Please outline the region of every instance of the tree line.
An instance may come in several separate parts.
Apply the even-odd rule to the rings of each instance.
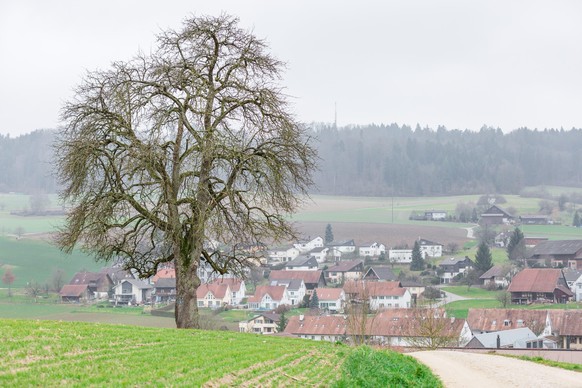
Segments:
[[[533,130],[521,128],[505,134],[499,129],[484,127],[479,131],[449,130],[442,126],[435,129],[393,124],[339,127],[323,124],[310,124],[310,130],[315,140],[319,155],[318,168],[314,173],[315,186],[311,189],[313,193],[336,195],[384,196],[390,195],[407,196],[451,195],[485,193],[521,194],[526,186],[556,185],[582,187],[582,160],[577,153],[582,147],[582,129],[560,130]],[[51,193],[58,189],[53,173],[53,145],[57,132],[53,130],[40,130],[18,137],[0,136],[0,192]]]

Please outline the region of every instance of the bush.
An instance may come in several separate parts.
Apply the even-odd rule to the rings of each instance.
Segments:
[[[430,369],[411,357],[392,351],[377,351],[365,346],[361,346],[350,354],[345,361],[342,367],[342,378],[335,383],[335,387],[411,387],[415,386],[432,387],[442,387],[440,380],[431,373]]]

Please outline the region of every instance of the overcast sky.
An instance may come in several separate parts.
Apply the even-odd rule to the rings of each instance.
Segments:
[[[0,8],[0,133],[15,136],[43,128],[56,128],[59,124],[59,109],[87,70],[106,69],[114,60],[128,60],[140,49],[147,52],[153,47],[155,34],[164,29],[180,29],[183,18],[193,14],[217,15],[223,12],[239,16],[240,24],[268,42],[273,53],[289,65],[282,82],[293,99],[296,116],[303,122],[333,122],[337,103],[337,125],[378,123],[390,123],[477,130],[484,125],[500,128],[506,132],[519,127],[538,128],[582,128],[582,1],[465,1],[412,0],[394,1],[321,1],[305,0],[283,1],[201,1],[147,0],[51,1],[1,0]]]

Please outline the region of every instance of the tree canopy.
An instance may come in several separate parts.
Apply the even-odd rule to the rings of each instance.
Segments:
[[[304,129],[291,114],[286,96],[279,85],[283,64],[268,53],[266,43],[239,27],[237,18],[223,15],[219,17],[192,17],[185,20],[181,30],[167,30],[157,35],[157,46],[150,55],[140,54],[126,62],[114,62],[110,69],[90,72],[76,89],[74,98],[64,105],[62,116],[65,125],[56,147],[62,199],[74,206],[59,234],[58,245],[69,253],[78,242],[99,260],[123,259],[124,267],[134,269],[144,278],[155,274],[160,264],[171,263],[176,268],[176,323],[179,328],[199,327],[196,290],[201,283],[197,271],[203,262],[218,273],[241,273],[254,264],[252,253],[243,247],[296,236],[285,216],[297,207],[310,184],[317,154]]]
[[[422,253],[420,249],[420,245],[418,240],[416,240],[412,252],[412,259],[410,267],[410,270],[416,271],[420,271],[423,270],[425,265]]]
[[[478,247],[477,252],[475,258],[475,269],[481,272],[481,274],[487,271],[493,266],[492,261],[492,255],[488,245],[484,242],[481,242]]]

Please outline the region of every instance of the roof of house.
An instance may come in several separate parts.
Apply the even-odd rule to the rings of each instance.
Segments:
[[[318,247],[314,248],[310,251],[309,250],[310,255],[312,253],[314,254],[329,250],[329,248],[327,247]]]
[[[239,292],[243,284],[243,280],[237,278],[227,277],[220,277],[215,279],[208,283],[217,284],[222,284],[229,285],[231,292]]]
[[[333,242],[327,245],[330,247],[338,247],[351,246],[355,246],[355,243],[353,239],[352,239],[341,242]]]
[[[462,262],[465,262],[473,264],[472,260],[471,260],[467,257],[463,257],[465,258],[447,258],[443,260],[439,263],[439,266],[455,265]]]
[[[73,285],[82,284],[88,284],[92,282],[97,282],[101,280],[104,280],[110,283],[112,283],[110,276],[106,273],[102,272],[77,272],[69,283],[69,284]]]
[[[505,347],[516,344],[518,342],[526,340],[535,340],[537,337],[533,331],[527,327],[522,327],[513,329],[477,334],[474,337],[486,348],[497,348],[497,340],[499,336],[500,347]]]
[[[168,269],[161,269],[152,277],[152,281],[155,283],[159,278],[176,278],[175,269],[171,268],[166,268]]]
[[[318,265],[317,260],[314,258],[310,256],[299,256],[294,259],[290,261],[285,264],[286,267],[298,267],[309,266],[313,266],[317,267]]]
[[[153,285],[150,284],[138,279],[123,279],[120,284],[124,283],[125,282],[131,283],[134,286],[139,289],[149,289],[153,288]]]
[[[465,321],[464,319],[437,317],[424,317],[420,315],[414,315],[413,311],[408,315],[384,315],[380,313],[373,319],[367,322],[367,326],[366,330],[367,334],[376,336],[397,337],[423,337],[428,335],[432,336],[436,333],[425,334],[426,330],[422,330],[422,323],[429,319],[433,320],[434,326],[439,328],[438,336],[444,336],[458,338],[462,331]]]
[[[282,285],[276,285],[272,286],[257,286],[254,294],[248,298],[248,303],[258,303],[262,300],[264,296],[268,294],[273,300],[278,301],[282,300],[284,297],[286,289],[286,286]]]
[[[383,296],[403,296],[407,290],[401,286],[400,281],[386,281],[382,282],[370,281],[346,281],[343,288],[346,294],[356,294],[361,296],[366,294],[370,297]]]
[[[317,293],[318,299],[320,302],[323,301],[328,301],[337,300],[341,298],[343,293],[344,294],[345,294],[343,289],[341,288],[317,288],[315,292]]]
[[[582,249],[582,240],[555,240],[551,241],[543,241],[536,245],[530,252],[530,256],[541,255],[571,255],[575,254]]]
[[[160,278],[154,283],[155,288],[176,288],[176,279],[174,278]]]
[[[471,330],[476,331],[474,330],[489,332],[504,330],[514,329],[522,327],[528,327],[534,331],[538,331],[539,327],[544,327],[546,322],[547,310],[504,309],[474,309],[470,308],[468,311],[467,321]]]
[[[360,271],[355,267],[362,266],[363,268],[363,260],[352,260],[350,261],[340,261],[335,265],[329,268],[326,272],[345,272]]]
[[[263,313],[254,316],[246,321],[247,322],[253,321],[257,319],[262,317],[267,318],[271,320],[276,323],[278,323],[280,320],[280,316],[282,315],[275,313]]]
[[[483,213],[481,214],[482,218],[484,215],[485,217],[490,216],[488,217],[495,216],[505,216],[510,218],[514,217],[509,213],[498,206],[494,205],[489,208]]]
[[[563,274],[561,269],[543,268],[525,268],[514,276],[508,288],[508,292],[529,292],[552,293],[558,288],[568,295],[573,296],[572,292],[564,285],[559,282],[560,278],[562,278]]]
[[[80,297],[83,293],[87,291],[88,285],[86,284],[76,284],[78,285],[67,284],[62,287],[59,293],[60,297]]]
[[[364,276],[364,278],[373,277],[377,278],[379,280],[389,280],[387,281],[397,280],[397,277],[390,268],[386,267],[370,267]]]
[[[550,217],[546,215],[532,214],[530,215],[520,215],[519,218],[522,219],[547,219]]]
[[[384,244],[374,241],[372,242],[365,242],[360,244],[359,247],[364,248],[369,248],[375,245],[379,247]]]
[[[582,270],[576,270],[568,268],[564,268],[563,271],[565,279],[569,282],[573,282],[579,279],[582,275]]]
[[[488,270],[480,276],[480,279],[490,279],[494,277],[503,277],[507,275],[509,271],[508,269],[500,265],[495,265]]]
[[[575,310],[548,310],[552,326],[552,330],[560,335],[582,336],[582,310]]]
[[[443,246],[443,244],[438,243],[434,242],[424,239],[419,239],[419,245],[422,246]]]
[[[269,279],[270,281],[275,280],[281,280],[302,279],[305,284],[318,284],[322,276],[322,270],[274,270],[270,272]]]
[[[270,281],[270,285],[274,286],[281,285],[286,286],[288,290],[292,290],[295,291],[301,289],[304,284],[303,280],[301,279],[281,279],[277,280]]]
[[[131,272],[120,267],[105,267],[100,270],[101,273],[105,273],[109,275],[113,282],[119,282],[120,280],[125,279],[135,278],[135,277]]]
[[[296,335],[329,335],[338,336],[345,335],[347,328],[347,319],[342,316],[294,316],[290,317],[284,332]]]
[[[204,299],[208,293],[212,293],[213,296],[217,299],[222,299],[226,296],[230,289],[229,284],[213,284],[208,283],[202,284],[198,287],[196,294],[198,299]]]

